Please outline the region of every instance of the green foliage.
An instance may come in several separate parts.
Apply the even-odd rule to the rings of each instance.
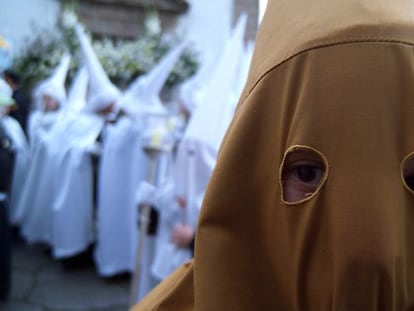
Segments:
[[[171,47],[175,42],[171,39],[167,41],[162,35],[159,25],[158,16],[155,11],[150,11],[144,23],[144,31],[134,40],[105,38],[93,40],[93,47],[105,71],[113,82],[122,88],[129,84],[135,78],[149,71]],[[64,52],[70,52],[72,58],[67,80],[69,83],[80,63],[79,45],[74,28],[77,21],[73,6],[67,5],[52,30],[37,29],[33,34],[33,39],[28,44],[21,55],[15,59],[12,69],[21,74],[24,87],[29,90],[36,84],[46,78],[58,64]],[[198,67],[196,52],[186,49],[175,66],[167,81],[166,86],[171,89],[184,81],[194,74]]]
[[[39,81],[43,80],[50,74],[52,70],[59,62],[63,53],[66,49],[61,39],[49,30],[43,30],[41,31],[35,30],[37,34],[34,38],[28,45],[20,56],[14,60],[13,68],[12,69],[21,75],[23,86],[30,88]]]

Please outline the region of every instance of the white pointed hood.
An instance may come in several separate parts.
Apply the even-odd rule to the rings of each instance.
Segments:
[[[254,49],[254,41],[249,41],[244,49],[244,50],[240,60],[240,65],[239,72],[236,79],[235,84],[234,90],[232,96],[231,103],[233,107],[233,109],[235,109],[243,89],[246,83],[249,70]]]
[[[170,50],[150,72],[136,79],[127,90],[120,102],[120,107],[129,113],[133,115],[145,113],[167,113],[159,98],[159,94],[174,66],[184,50],[186,46],[187,42],[185,41]]]
[[[194,112],[187,127],[183,140],[192,140],[202,142],[214,150],[218,150],[220,144],[222,139],[233,116],[233,109],[230,98],[238,77],[240,63],[243,51],[244,41],[244,36],[247,19],[247,14],[241,14],[229,40],[219,60],[206,88],[203,100]]]
[[[258,25],[262,22],[261,21],[263,18],[267,5],[268,0],[258,0],[258,18],[257,23]]]
[[[191,116],[183,137],[178,147],[175,170],[176,194],[187,199],[188,211],[198,211],[208,181],[216,162],[218,150],[224,135],[234,115],[234,108],[232,104],[232,94],[237,83],[244,43],[243,39],[246,25],[247,15],[243,13],[239,18],[236,26],[217,63],[214,71],[206,86],[205,95]],[[188,219],[198,219],[189,214]]]
[[[36,87],[33,93],[37,109],[43,109],[43,102],[42,98],[44,95],[48,95],[54,98],[58,101],[60,108],[65,105],[66,101],[66,97],[65,82],[70,63],[71,58],[69,54],[64,54],[60,62],[51,75]]]
[[[190,7],[189,11],[180,19],[178,28],[182,30],[193,42],[198,52],[201,63],[209,62],[211,66],[207,66],[206,69],[214,67],[213,65],[216,61],[227,43],[232,26],[233,4],[234,0],[209,0],[209,2],[197,0],[188,0]]]
[[[217,55],[214,53],[205,53],[205,59],[201,60],[199,69],[197,71],[194,76],[193,76],[179,86],[179,99],[181,103],[187,110],[191,114],[197,106],[202,99],[204,89],[209,80],[210,77],[215,66],[214,64],[217,60],[215,59]]]
[[[86,99],[88,83],[88,73],[86,67],[80,68],[75,76],[70,88],[68,95],[67,105],[66,108],[71,111],[78,112],[82,110],[86,104]]]
[[[189,12],[180,21],[180,27],[183,28],[194,45],[194,50],[198,51],[198,59],[200,66],[195,75],[181,85],[179,89],[179,99],[181,103],[190,114],[199,103],[204,95],[204,89],[209,79],[215,68],[219,58],[222,53],[231,32],[231,28],[233,0],[210,0],[207,5],[204,1],[196,0],[189,0],[190,6]]]
[[[85,108],[87,111],[96,112],[107,107],[111,102],[116,103],[120,96],[120,91],[109,79],[98,59],[94,51],[90,41],[87,37],[84,31],[80,25],[76,25],[75,28],[78,38],[80,46],[89,75],[89,94],[87,104]]]

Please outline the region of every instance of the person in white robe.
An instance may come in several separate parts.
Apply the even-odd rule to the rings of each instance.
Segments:
[[[120,116],[116,123],[108,125],[104,140],[99,172],[98,202],[97,217],[97,243],[95,251],[95,260],[99,275],[103,277],[110,277],[121,273],[134,271],[138,237],[138,209],[135,199],[135,194],[140,182],[147,178],[150,159],[143,149],[142,138],[143,131],[148,125],[149,121],[159,118],[163,118],[167,115],[167,111],[159,99],[159,94],[176,62],[184,49],[184,44],[180,44],[167,53],[155,67],[147,74],[138,78],[127,89],[119,102]]]
[[[216,162],[216,158],[221,141],[234,113],[234,92],[240,92],[239,81],[246,78],[246,71],[242,70],[242,62],[243,40],[247,18],[246,14],[242,14],[239,19],[210,78],[198,98],[199,102],[192,113],[182,141],[179,143],[175,162],[173,180],[173,189],[170,193],[170,198],[157,196],[158,202],[162,204],[160,219],[160,233],[157,238],[155,258],[151,270],[156,278],[162,280],[183,263],[192,257],[192,251],[190,247],[193,242],[200,208],[206,186]]]
[[[25,177],[25,181],[22,192],[16,204],[16,216],[21,225],[21,233],[28,243],[43,242],[49,244],[51,239],[51,204],[53,196],[54,178],[54,168],[48,165],[48,154],[49,142],[52,136],[52,128],[59,116],[59,110],[66,104],[66,97],[65,82],[70,60],[70,56],[65,54],[58,66],[50,77],[38,85],[34,92],[35,101],[38,108],[33,112],[29,118],[29,133],[30,155],[31,160],[29,168]]]
[[[49,150],[49,164],[54,166],[57,186],[52,205],[52,236],[51,243],[53,256],[58,259],[70,258],[86,250],[94,242],[93,209],[93,200],[94,186],[93,181],[92,152],[105,121],[103,117],[95,113],[85,112],[85,107],[88,76],[86,68],[81,68],[75,78],[69,93],[67,106],[64,119],[54,127],[54,139]]]
[[[12,142],[15,155],[11,189],[9,201],[10,210],[9,211],[9,218],[11,225],[18,225],[19,223],[16,213],[18,199],[21,195],[25,178],[26,172],[29,166],[29,145],[25,134],[17,120],[8,115],[10,108],[2,108],[0,112],[0,121],[2,125]],[[10,98],[12,95],[12,90],[8,84],[4,80],[0,78],[0,90]]]
[[[92,160],[92,156],[99,156],[99,146],[97,141],[104,129],[107,118],[113,111],[121,93],[109,80],[94,52],[90,42],[81,26],[77,24],[76,31],[85,65],[79,72],[73,84],[64,117],[61,124],[55,126],[54,141],[50,150],[51,161],[55,168],[56,174],[59,178],[56,194],[53,201],[52,236],[51,243],[54,257],[60,259],[67,259],[79,254],[87,249],[96,239],[95,233],[94,196],[94,184]],[[89,90],[88,101],[86,99],[88,76],[89,78]]]
[[[45,135],[53,125],[56,120],[59,110],[66,104],[66,95],[65,82],[71,59],[70,54],[64,54],[60,62],[50,76],[36,86],[32,93],[34,106],[29,116],[28,125],[28,136],[30,144],[34,145],[37,139],[39,139]]]
[[[176,256],[168,258],[163,255],[163,248],[176,248],[171,242],[171,234],[173,226],[183,217],[179,207],[177,198],[175,192],[175,183],[180,179],[175,180],[176,149],[183,136],[187,124],[192,114],[202,101],[207,86],[219,57],[218,52],[219,48],[217,45],[210,54],[204,51],[204,57],[200,61],[199,67],[196,73],[191,78],[179,85],[177,101],[178,109],[185,123],[180,127],[175,141],[174,152],[168,155],[163,157],[164,175],[155,186],[145,182],[141,183],[140,187],[137,192],[137,201],[141,204],[147,204],[153,206],[158,207],[159,214],[158,232],[155,242],[154,256],[150,264],[152,277],[159,281],[169,274],[175,265],[184,261],[188,258],[189,251],[171,253]]]

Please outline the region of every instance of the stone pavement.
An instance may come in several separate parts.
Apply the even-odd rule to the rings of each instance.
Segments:
[[[127,311],[130,281],[130,275],[116,277],[109,280],[98,277],[90,259],[70,268],[57,261],[52,259],[44,248],[39,246],[29,246],[21,241],[16,241],[13,247],[12,270],[12,288],[8,299],[0,303],[0,310],[5,311]]]

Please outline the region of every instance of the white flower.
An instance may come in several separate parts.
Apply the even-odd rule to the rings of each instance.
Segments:
[[[62,23],[63,27],[68,28],[72,28],[78,23],[78,19],[76,15],[72,10],[66,9],[62,14]]]
[[[145,28],[149,35],[159,35],[161,32],[161,25],[159,17],[157,13],[155,12],[151,13],[153,14],[149,14],[145,21]]]

